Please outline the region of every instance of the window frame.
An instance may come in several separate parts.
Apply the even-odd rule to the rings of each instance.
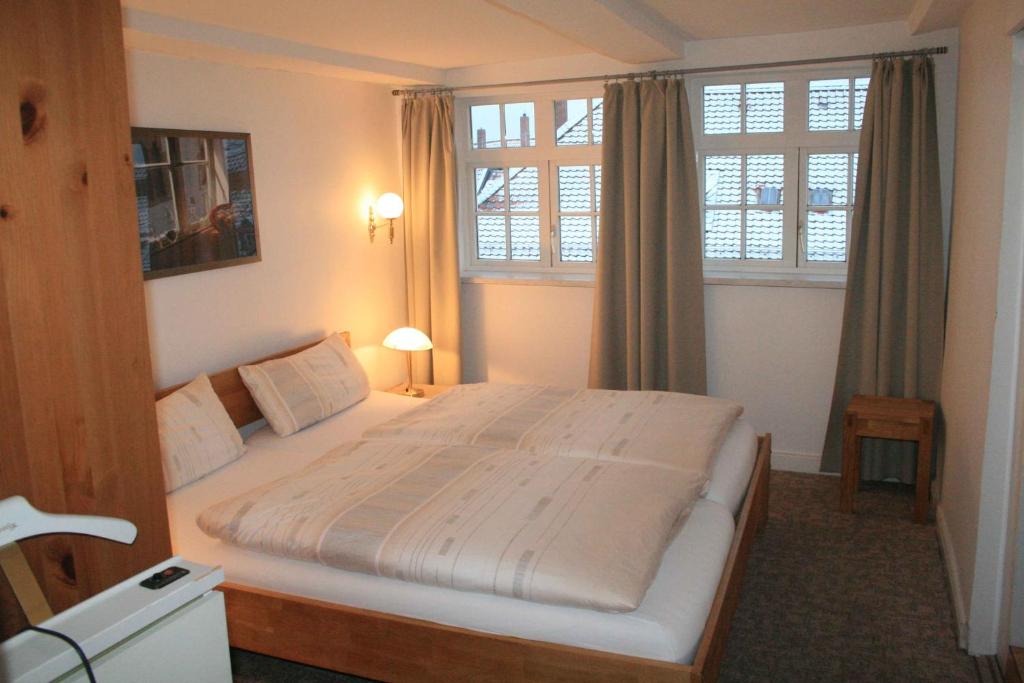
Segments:
[[[705,275],[772,274],[837,276],[846,274],[847,262],[819,262],[806,260],[807,155],[822,153],[858,153],[861,130],[854,128],[854,79],[871,76],[871,62],[859,62],[832,67],[776,69],[721,73],[687,79],[687,92],[690,103],[694,142],[698,158],[701,246]],[[705,205],[705,186],[704,159],[708,156],[727,155],[779,154],[785,154],[783,215],[783,258],[777,262],[755,259],[717,259],[704,257]],[[785,85],[783,131],[775,133],[704,134],[704,86],[740,84],[745,97],[746,85],[780,81]],[[843,131],[809,131],[809,85],[811,81],[846,77],[851,80],[849,113],[851,129]],[[852,208],[847,215],[847,257],[849,250]],[[747,188],[743,188],[743,211],[754,206],[745,204]]]
[[[536,90],[528,93],[523,91],[488,96],[456,97],[454,102],[458,197],[458,220],[460,271],[466,277],[506,276],[518,274],[537,277],[546,276],[556,279],[561,276],[576,277],[593,275],[595,262],[564,262],[560,260],[560,233],[558,204],[557,167],[565,166],[601,165],[601,144],[556,146],[554,119],[554,104],[557,100],[601,98],[604,90],[599,84],[582,84],[576,87]],[[518,167],[535,165],[538,169],[538,188],[540,207],[540,261],[524,261],[480,259],[477,252],[475,170],[484,167]],[[473,105],[506,103],[534,102],[536,144],[532,147],[473,148],[470,112]]]

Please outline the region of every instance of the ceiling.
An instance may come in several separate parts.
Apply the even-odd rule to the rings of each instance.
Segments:
[[[590,54],[602,55],[631,65],[682,59],[688,42],[711,39],[789,33],[905,20],[910,34],[954,26],[967,0],[403,0],[124,0],[126,41],[130,48],[244,62],[251,65],[293,68],[304,63],[309,71],[397,83],[442,82],[446,69]]]

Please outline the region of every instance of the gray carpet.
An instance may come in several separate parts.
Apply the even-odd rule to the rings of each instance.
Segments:
[[[773,471],[768,524],[755,543],[737,613],[734,618],[721,675],[721,681],[837,681],[977,681],[973,659],[956,648],[951,604],[934,526],[914,525],[910,520],[912,489],[896,485],[870,485],[858,494],[858,515],[851,516],[838,513],[838,478]],[[236,650],[232,654],[235,682],[354,682],[363,680]]]

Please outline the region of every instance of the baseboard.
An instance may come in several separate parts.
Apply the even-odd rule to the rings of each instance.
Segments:
[[[967,649],[967,625],[966,612],[962,596],[960,574],[951,538],[945,518],[943,507],[940,502],[936,511],[936,525],[941,553],[947,570],[950,592],[952,596],[958,644],[961,649]]]
[[[781,451],[773,449],[772,456],[772,469],[786,471],[806,473],[819,473],[820,462],[821,458],[820,454],[791,452]]]

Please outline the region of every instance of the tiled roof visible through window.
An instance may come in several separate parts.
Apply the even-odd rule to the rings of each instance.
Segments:
[[[749,259],[781,259],[783,255],[783,212],[779,210],[747,210],[746,215],[746,230],[745,257]]]
[[[841,262],[846,260],[847,210],[817,211],[808,211],[807,224],[807,257],[809,261]]]
[[[755,133],[782,132],[784,128],[784,82],[772,82],[770,83],[754,83],[745,85],[746,98],[745,133]]]
[[[589,126],[588,115],[584,115],[575,119],[568,120],[556,130],[556,144],[561,145],[586,145],[591,143],[588,138]],[[592,111],[593,125],[593,139],[595,144],[600,143],[603,130],[603,101],[595,101]]]
[[[593,211],[591,197],[591,179],[590,166],[558,166],[558,204],[560,212],[588,212]]]
[[[733,134],[741,132],[741,115],[740,110],[742,98],[741,85],[726,85],[705,86],[703,96],[703,125],[705,134]]]

